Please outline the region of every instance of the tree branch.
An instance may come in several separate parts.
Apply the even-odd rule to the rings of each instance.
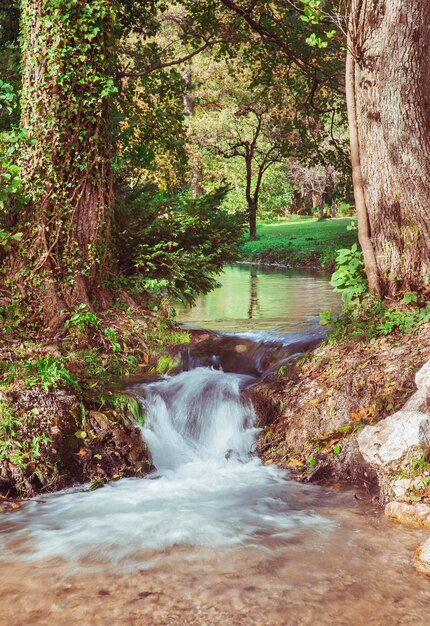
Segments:
[[[272,30],[262,25],[262,23],[257,21],[252,17],[251,13],[257,3],[251,3],[251,9],[241,7],[232,0],[220,0],[224,5],[232,11],[244,19],[247,24],[266,41],[270,43],[274,43],[284,51],[290,61],[295,65],[307,76],[315,81],[315,73],[319,72],[323,75],[325,74],[321,69],[316,67],[311,63],[295,54],[288,45],[286,41]],[[318,84],[326,84],[331,77],[325,75],[325,79],[317,78]],[[339,88],[332,86],[335,91],[342,92]]]
[[[212,40],[207,40],[203,45],[184,56],[170,61],[160,62],[141,71],[136,72],[122,71],[117,74],[117,79],[121,80],[124,77],[137,78],[144,77],[156,71],[184,63],[205,50],[210,47],[222,43],[229,43],[229,41],[225,39]]]

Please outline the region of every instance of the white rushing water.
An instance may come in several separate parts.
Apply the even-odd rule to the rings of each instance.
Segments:
[[[323,532],[331,526],[330,522],[305,505],[306,497],[316,488],[300,486],[286,479],[285,473],[274,466],[265,466],[251,453],[258,431],[255,427],[252,407],[241,402],[240,389],[249,383],[249,377],[217,371],[207,368],[197,368],[162,381],[136,387],[137,394],[144,397],[146,419],[142,434],[150,449],[157,471],[146,479],[124,479],[93,492],[80,491],[51,495],[43,500],[32,500],[10,518],[10,524],[2,539],[12,540],[23,556],[34,558],[58,556],[73,560],[85,559],[118,561],[130,559],[141,564],[146,560],[145,554],[177,545],[230,546],[259,543],[260,539],[270,537],[287,538],[310,526]]]

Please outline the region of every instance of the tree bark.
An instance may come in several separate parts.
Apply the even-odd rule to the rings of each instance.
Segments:
[[[325,193],[321,193],[320,199],[319,210],[319,218],[320,220],[324,218],[325,208]]]
[[[67,0],[55,3],[44,0],[23,0],[22,7],[23,76],[22,109],[22,125],[28,135],[22,150],[21,167],[24,187],[31,201],[20,216],[24,235],[21,250],[25,249],[29,268],[27,285],[31,295],[40,297],[47,318],[55,316],[60,308],[68,308],[82,302],[90,306],[100,286],[108,259],[113,198],[111,161],[112,157],[111,96],[114,90],[113,83],[114,12],[112,0],[99,0],[90,13],[86,2],[77,3]]]
[[[251,239],[255,239],[257,234],[257,223],[256,219],[257,213],[257,205],[254,203],[250,203],[252,204],[248,204],[248,212],[249,230],[249,234]]]
[[[361,172],[364,201],[367,209],[381,293],[392,298],[405,291],[428,291],[430,282],[430,16],[430,3],[426,0],[362,0],[353,2],[351,21],[355,40],[352,47],[355,58],[354,84],[357,128],[357,141],[361,157]]]
[[[255,239],[257,231],[257,215],[258,201],[260,185],[257,183],[253,194],[252,191],[252,185],[253,171],[252,167],[253,163],[253,153],[252,150],[245,156],[246,168],[246,184],[245,193],[247,204],[247,209],[250,239]]]
[[[336,218],[338,213],[338,204],[336,198],[333,198],[331,204],[331,216],[332,218]]]
[[[367,208],[361,163],[361,155],[358,131],[356,100],[357,96],[356,89],[356,63],[355,59],[359,46],[357,36],[357,21],[361,0],[352,0],[348,27],[345,81],[351,156],[352,177],[357,216],[358,236],[363,255],[363,260],[368,281],[369,291],[376,294],[380,293],[380,286],[378,274],[378,268],[371,236],[368,212]]]

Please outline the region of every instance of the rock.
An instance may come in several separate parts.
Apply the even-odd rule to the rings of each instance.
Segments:
[[[415,374],[415,383],[418,389],[425,388],[426,391],[430,390],[430,360]]]
[[[385,514],[387,518],[395,520],[404,525],[413,528],[430,528],[430,506],[423,503],[411,504],[404,502],[394,501],[388,503],[385,508]]]
[[[392,495],[394,499],[398,500],[402,498],[405,498],[408,491],[411,487],[411,479],[405,478],[403,479],[398,479],[392,482],[390,486],[392,491]]]
[[[368,463],[381,475],[386,476],[396,472],[407,458],[430,445],[430,415],[421,411],[425,404],[427,393],[427,377],[423,374],[428,362],[417,374],[416,378],[420,387],[400,411],[382,420],[375,425],[367,426],[362,430],[358,437],[360,452]]]
[[[94,423],[102,430],[106,430],[110,429],[111,425],[107,416],[103,413],[96,411],[89,411],[88,414],[88,418]]]
[[[425,574],[430,575],[430,539],[428,539],[416,552],[414,556],[414,563],[416,568],[418,572]]]
[[[430,416],[417,411],[402,410],[373,426],[366,426],[358,437],[358,441],[361,453],[367,462],[378,471],[387,474],[393,473],[401,467],[403,461],[408,455],[430,445]]]
[[[411,501],[407,492],[414,489],[418,490],[423,487],[423,482],[424,476],[418,476],[412,479],[408,478],[396,479],[389,485],[390,489],[389,493],[390,497],[394,500],[407,502]]]

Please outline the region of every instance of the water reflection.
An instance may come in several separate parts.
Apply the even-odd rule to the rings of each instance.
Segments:
[[[302,270],[289,270],[280,268],[260,267],[249,265],[234,265],[226,267],[224,272],[220,277],[221,286],[206,295],[199,297],[193,307],[177,306],[178,320],[191,326],[231,332],[244,332],[274,328],[291,331],[306,326],[310,318],[318,318],[321,311],[329,309],[337,312],[340,307],[340,299],[329,284],[329,277],[321,273]]]
[[[248,318],[252,320],[261,316],[261,311],[258,296],[258,275],[256,267],[252,267],[250,274],[250,300],[248,312]]]

